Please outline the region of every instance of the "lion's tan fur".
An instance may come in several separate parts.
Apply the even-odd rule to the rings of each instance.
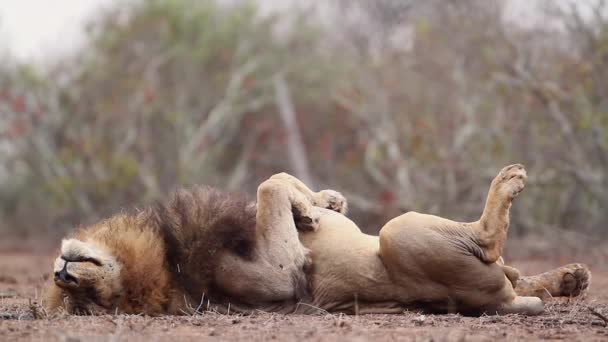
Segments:
[[[64,241],[64,247],[79,246],[62,250],[55,267],[56,279],[64,265],[68,265],[72,272],[70,276],[82,281],[87,274],[95,274],[98,280],[91,286],[77,286],[56,280],[50,287],[48,293],[48,306],[52,309],[62,308],[74,313],[101,312],[113,312],[157,314],[180,314],[212,308],[219,311],[245,311],[257,308],[272,311],[293,311],[297,303],[305,298],[309,292],[306,273],[309,268],[308,251],[299,243],[288,197],[283,204],[274,203],[274,198],[283,195],[275,193],[281,186],[260,187],[257,205],[238,196],[207,187],[197,187],[190,191],[182,190],[176,192],[164,203],[135,213],[118,215],[94,225],[77,230],[70,238]],[[99,266],[90,262],[67,262],[63,259],[70,254],[79,254],[78,259],[94,259],[99,249],[114,257],[120,270],[118,282],[120,286],[109,291],[109,285],[117,281],[99,270]],[[279,215],[276,209],[288,209],[289,215]]]
[[[120,289],[109,295],[93,299],[102,302],[86,301],[82,294],[68,290],[63,290],[55,285],[51,285],[52,293],[49,297],[49,304],[51,308],[60,307],[65,304],[68,311],[80,311],[103,310],[103,304],[110,308],[120,308],[121,312],[128,313],[146,313],[153,314],[164,313],[176,291],[171,287],[169,274],[165,260],[165,247],[158,232],[150,227],[144,215],[129,215],[123,214],[87,228],[78,230],[71,239],[101,246],[114,256],[121,266],[120,279]],[[95,291],[99,293],[105,293],[108,282],[98,281]],[[86,265],[92,269],[96,265]]]
[[[455,222],[435,216],[410,212],[391,220],[381,230],[379,236],[366,235],[345,216],[346,200],[337,192],[330,190],[314,192],[297,179],[284,173],[275,175],[260,185],[255,203],[205,187],[177,192],[164,204],[131,214],[123,214],[79,230],[63,243],[60,257],[55,261],[55,283],[48,290],[48,304],[51,309],[63,308],[73,313],[112,312],[159,314],[177,314],[212,308],[223,312],[259,310],[282,312],[308,312],[319,310],[353,313],[396,313],[406,309],[417,308],[439,312],[536,314],[542,311],[541,290],[553,295],[577,295],[588,285],[590,274],[584,265],[572,264],[538,276],[520,278],[518,270],[503,264],[501,256],[508,229],[510,203],[524,188],[526,173],[522,165],[515,164],[503,169],[491,184],[485,208],[479,221],[468,223]]]

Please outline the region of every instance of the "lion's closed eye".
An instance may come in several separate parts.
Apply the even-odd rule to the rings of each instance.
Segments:
[[[67,256],[67,257],[62,255],[61,258],[62,259],[68,262],[88,262],[93,264],[97,266],[103,266],[102,262],[96,259],[91,257],[77,256]]]

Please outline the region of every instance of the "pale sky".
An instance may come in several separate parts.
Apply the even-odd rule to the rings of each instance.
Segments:
[[[72,52],[76,48],[80,47],[83,40],[83,27],[86,22],[103,8],[110,6],[115,3],[126,3],[132,0],[0,0],[0,51],[8,49],[11,54],[21,59],[44,62],[45,59],[54,58],[63,54]],[[258,0],[264,9],[285,7],[287,0]]]
[[[103,8],[115,3],[124,3],[131,0],[0,0],[0,52],[7,51],[18,58],[31,61],[44,62],[70,52],[81,46],[83,38],[83,27],[86,22]],[[541,0],[510,0],[508,16],[519,21],[528,21],[538,11],[534,5],[538,5]],[[271,8],[284,7],[288,0],[258,0],[262,7]],[[589,0],[577,0],[581,3]]]
[[[96,10],[103,6],[108,6],[116,0],[57,0],[53,1],[43,0],[0,0],[0,46],[7,48],[9,52],[17,57],[30,60],[37,60],[70,52],[82,42],[83,32],[83,25],[88,17],[94,15]]]

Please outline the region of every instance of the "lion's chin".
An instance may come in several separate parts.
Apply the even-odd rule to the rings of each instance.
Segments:
[[[55,281],[55,285],[63,289],[69,290],[73,290],[78,288],[80,286],[76,283],[66,283],[59,281]]]

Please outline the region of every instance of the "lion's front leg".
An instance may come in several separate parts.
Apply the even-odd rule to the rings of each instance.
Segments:
[[[307,274],[311,268],[311,260],[309,251],[300,243],[298,230],[318,230],[321,212],[320,207],[333,209],[339,212],[345,212],[347,206],[344,197],[337,192],[329,190],[314,192],[298,179],[285,173],[281,173],[271,177],[258,187],[257,198],[256,230],[258,238],[258,252],[264,260],[267,268],[252,275],[255,282],[265,283],[269,290],[261,296],[271,300],[282,300],[290,297],[300,301],[305,301],[309,299],[309,294]]]
[[[309,301],[310,294],[307,276],[309,272],[311,263],[310,252],[300,242],[298,229],[315,229],[319,221],[320,209],[313,206],[310,200],[291,184],[279,179],[272,178],[265,181],[258,187],[256,210],[256,242],[254,255],[251,260],[245,260],[228,254],[224,260],[222,272],[218,274],[218,284],[230,295],[240,298],[247,298],[256,302],[249,303],[262,307],[266,303]],[[294,214],[298,216],[301,222],[296,226]],[[236,283],[233,279],[240,279]]]
[[[257,197],[257,221],[259,228],[263,230],[270,229],[275,230],[274,226],[280,226],[289,229],[288,227],[294,227],[300,230],[314,230],[318,227],[320,211],[314,206],[314,198],[315,194],[302,184],[303,188],[295,186],[294,182],[288,179],[274,175],[259,186]],[[298,234],[294,228],[292,233]],[[297,180],[294,176],[293,179]]]
[[[258,242],[257,252],[262,260],[265,268],[251,274],[253,283],[258,283],[257,288],[266,288],[262,296],[265,300],[274,301],[283,300],[292,298],[298,301],[305,300],[309,297],[307,274],[311,264],[310,253],[300,242],[298,230],[316,230],[319,223],[320,210],[316,207],[302,185],[297,187],[292,180],[287,180],[280,177],[273,176],[258,187],[257,196],[256,230]]]
[[[315,206],[332,210],[345,215],[348,209],[348,204],[345,197],[343,195],[336,191],[328,189],[317,192],[313,191],[301,181],[295,177],[285,173],[274,174],[270,179],[273,180],[278,180],[290,185],[306,197],[310,203]]]
[[[520,277],[514,289],[519,296],[534,296],[543,299],[562,296],[571,297],[577,296],[584,292],[590,284],[591,280],[591,273],[585,264],[573,263],[536,275]]]

